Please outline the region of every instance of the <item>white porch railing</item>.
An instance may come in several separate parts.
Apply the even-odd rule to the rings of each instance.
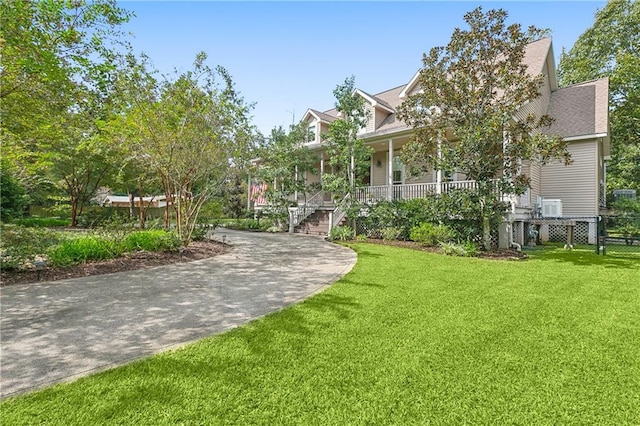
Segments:
[[[364,203],[374,204],[380,201],[392,199],[410,199],[421,198],[440,193],[446,193],[456,189],[460,189],[467,190],[476,188],[476,183],[473,179],[472,180],[456,181],[437,183],[421,183],[393,185],[391,188],[386,185],[359,188],[356,194],[356,198],[359,202]]]
[[[320,191],[308,199],[306,203],[300,206],[291,208],[289,209],[290,213],[290,227],[294,227],[298,225],[308,217],[316,210],[323,205],[323,201],[324,195],[323,191]]]

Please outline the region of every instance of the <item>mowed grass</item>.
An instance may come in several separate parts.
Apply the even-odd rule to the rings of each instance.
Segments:
[[[602,424],[619,425],[640,423],[640,264],[639,260],[599,256],[585,251],[538,250],[527,261],[502,261],[451,257],[379,245],[353,244],[359,258],[354,270],[326,291],[299,304],[245,326],[173,351],[71,383],[5,401],[1,407],[2,424],[305,424],[326,425],[365,424]]]

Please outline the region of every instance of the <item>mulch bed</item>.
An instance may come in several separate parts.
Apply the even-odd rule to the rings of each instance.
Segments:
[[[63,279],[99,275],[117,272],[143,269],[181,262],[186,262],[208,258],[227,252],[231,247],[218,241],[199,241],[192,243],[184,249],[182,255],[178,252],[150,252],[144,251],[127,253],[122,257],[109,260],[92,262],[64,267],[49,267],[41,272],[40,281],[54,281]],[[12,270],[0,272],[0,286],[17,284],[38,283],[37,271],[19,271]]]

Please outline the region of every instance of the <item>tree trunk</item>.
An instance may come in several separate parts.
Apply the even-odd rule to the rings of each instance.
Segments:
[[[78,200],[77,197],[72,197],[71,200],[71,222],[70,226],[73,228],[77,227],[78,204]]]
[[[129,192],[129,210],[130,218],[133,219],[134,217],[134,206],[135,202],[133,193],[131,192]]]
[[[139,190],[139,224],[140,230],[144,230],[145,228],[145,220],[147,206],[144,206],[143,197],[143,189],[142,185],[139,185],[138,192]]]
[[[490,251],[492,247],[491,246],[491,237],[490,218],[486,216],[487,215],[483,213],[482,221],[483,231],[483,244],[486,251]]]

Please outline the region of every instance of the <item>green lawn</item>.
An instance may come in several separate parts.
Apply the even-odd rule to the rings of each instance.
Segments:
[[[320,424],[523,424],[640,424],[640,260],[597,256],[587,251],[536,250],[527,261],[501,261],[451,257],[379,245],[353,244],[360,258],[353,271],[331,288],[305,302],[229,332],[186,347],[71,383],[3,402],[1,408],[2,424]]]

